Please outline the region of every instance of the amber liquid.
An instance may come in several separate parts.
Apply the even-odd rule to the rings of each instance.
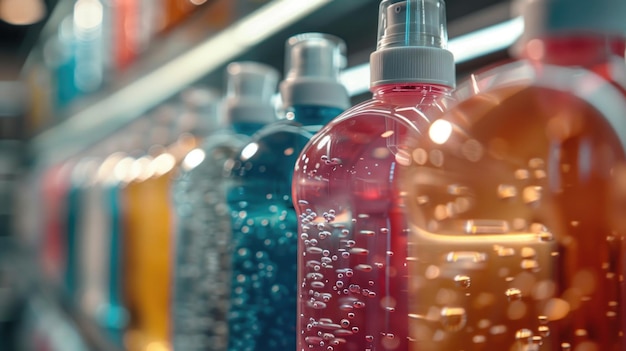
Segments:
[[[616,169],[625,162],[623,143],[626,131],[614,129],[598,111],[585,101],[566,92],[535,86],[510,86],[475,95],[447,113],[439,125],[450,123],[452,131],[446,141],[438,145],[425,137],[416,138],[410,170],[402,180],[406,191],[410,226],[409,253],[410,337],[412,350],[428,351],[465,350],[625,350],[626,344],[623,339],[625,295],[623,288],[625,231],[616,219],[625,216],[616,212]]]
[[[131,183],[124,190],[127,219],[123,235],[124,279],[125,301],[130,317],[128,331],[125,337],[125,344],[128,350],[135,351],[143,350],[152,345],[163,351],[168,350],[169,321],[170,259],[170,235],[171,218],[169,205],[170,173],[161,176]]]

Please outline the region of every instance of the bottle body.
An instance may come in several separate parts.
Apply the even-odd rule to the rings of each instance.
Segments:
[[[323,124],[339,114],[343,110],[338,108],[311,106],[295,106],[288,113],[289,120],[277,122],[259,131],[247,145],[243,147],[230,165],[227,196],[233,231],[231,304],[229,315],[229,350],[251,349],[256,350],[295,348],[297,282],[296,278],[297,232],[298,225],[291,195],[291,188],[293,168],[302,149]]]
[[[224,165],[242,147],[249,136],[228,131],[219,131],[208,137],[202,148],[189,153],[183,163],[183,167],[174,184],[172,197],[174,208],[176,212],[175,237],[174,289],[172,307],[172,326],[174,350],[226,350],[228,333],[227,322],[227,314],[230,295],[230,216],[226,209],[226,199],[224,185]]]
[[[440,98],[447,95],[447,88],[426,85],[402,86],[382,86],[377,92],[374,99],[356,106],[334,120],[319,132],[304,149],[297,161],[293,181],[294,204],[298,217],[298,350],[363,350],[406,349],[407,321],[406,291],[407,287],[405,264],[407,227],[404,220],[402,204],[396,192],[396,174],[407,156],[404,141],[407,135],[420,132],[428,123],[428,109],[440,109]]]
[[[624,226],[619,224],[616,204],[624,199],[617,187],[625,159],[626,122],[623,118],[625,102],[620,90],[594,73],[578,68],[568,68],[521,61],[488,71],[458,89],[461,94],[472,91],[430,127],[429,137],[415,140],[411,152],[414,156],[403,181],[410,225],[409,254],[410,336],[417,350],[453,350],[512,349],[527,350],[624,349],[622,340],[624,295],[618,278],[623,274]]]

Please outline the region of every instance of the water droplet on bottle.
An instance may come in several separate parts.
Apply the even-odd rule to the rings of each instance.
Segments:
[[[356,301],[352,303],[355,308],[363,308],[365,307],[365,303],[361,301]]]
[[[540,325],[538,328],[538,330],[539,334],[543,337],[548,337],[550,334],[550,330],[548,326],[544,325]]]
[[[368,282],[369,286],[373,286],[375,283],[375,282],[371,280]]]
[[[499,198],[502,199],[508,199],[513,198],[517,196],[517,189],[516,187],[512,185],[500,184],[497,189],[497,193]]]
[[[313,247],[309,247],[305,250],[309,253],[314,254],[320,254],[322,253],[322,249],[321,248],[312,246]]]
[[[351,232],[347,229],[342,229],[341,232],[342,237],[345,237],[349,235],[350,233]]]
[[[350,254],[349,252],[345,252],[345,251],[341,253],[342,257],[345,258],[349,258]]]
[[[338,281],[337,280],[336,285],[338,288],[342,288],[344,285],[343,281]]]
[[[440,311],[441,318],[441,322],[444,328],[449,331],[457,331],[462,329],[465,325],[467,321],[467,317],[465,309],[460,307],[445,307]]]
[[[365,340],[368,342],[373,342],[374,338],[372,335],[367,335],[366,337],[365,335]]]
[[[340,323],[343,328],[347,328],[350,324],[350,321],[346,319],[342,319]]]
[[[357,333],[359,332],[359,328],[355,326],[356,327],[352,327],[351,329],[353,333]]]
[[[305,240],[308,239],[308,234],[306,233],[304,233],[300,235],[301,239]]]
[[[311,245],[316,246],[317,246],[318,242],[316,239],[311,239],[310,242]]]
[[[318,233],[320,240],[323,240],[332,235],[331,232],[327,231],[322,231]]]
[[[354,318],[355,316],[355,314],[353,313],[349,313],[346,315],[350,318]]]
[[[319,289],[324,288],[325,284],[323,282],[319,281],[314,281],[312,282],[311,282],[310,286],[314,288]]]
[[[349,287],[349,291],[355,293],[359,293],[360,291],[360,286],[355,284],[351,284]]]
[[[470,277],[463,275],[456,275],[454,278],[454,280],[457,285],[458,286],[464,288],[469,288],[471,284],[471,280]]]
[[[519,300],[522,298],[522,294],[520,290],[521,289],[514,288],[510,288],[506,290],[505,294],[507,297],[509,301],[514,301]]]
[[[347,240],[346,242],[346,246],[350,248],[354,246],[357,243],[353,240]]]
[[[346,269],[345,273],[346,277],[352,277],[353,275],[354,274],[352,269]]]
[[[307,344],[316,345],[320,343],[323,339],[319,337],[313,336],[307,336],[306,338],[305,336],[305,341]]]

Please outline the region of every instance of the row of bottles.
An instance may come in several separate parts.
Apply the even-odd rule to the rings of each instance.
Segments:
[[[47,170],[40,182],[44,187],[44,236],[30,241],[41,243],[43,264],[96,320],[130,350],[265,350],[282,348],[302,351],[445,350],[620,350],[626,347],[623,337],[626,300],[623,286],[626,225],[626,24],[626,1],[604,0],[593,6],[582,0],[528,0],[522,6],[527,28],[516,52],[517,60],[476,73],[456,87],[454,57],[448,50],[444,0],[381,0],[377,49],[370,57],[372,99],[352,107],[338,78],[345,61],[345,45],[340,38],[318,33],[297,34],[286,42],[286,74],[280,85],[281,106],[278,121],[272,101],[279,73],[259,63],[232,63],[227,67],[228,91],[221,114],[214,110],[216,99],[206,92],[184,95],[182,104],[155,110],[151,127],[128,127],[124,155],[107,149],[91,152],[105,161],[68,163]],[[220,114],[225,124],[210,134],[193,132],[185,122],[191,115],[204,118]]]
[[[60,121],[50,120],[50,116],[62,116],[77,99],[85,98],[97,92],[129,72],[140,58],[151,54],[151,49],[162,44],[175,29],[196,17],[201,17],[206,32],[217,32],[266,3],[268,1],[237,0],[87,0],[63,0],[59,7],[72,3],[73,7],[50,33],[41,39],[37,49],[40,54],[34,56],[26,70],[25,75],[35,103],[30,112],[29,130],[33,133]]]

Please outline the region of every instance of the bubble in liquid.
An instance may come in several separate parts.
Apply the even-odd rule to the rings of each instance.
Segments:
[[[318,280],[320,280],[324,278],[323,274],[319,273],[308,273],[306,276],[307,279]]]
[[[322,249],[318,247],[309,247],[305,250],[309,253],[314,254],[320,254],[322,253]]]
[[[420,205],[424,205],[428,203],[429,201],[429,197],[425,195],[421,195],[423,196],[418,196],[416,199],[418,204]]]
[[[542,187],[538,186],[528,186],[523,189],[522,196],[522,198],[525,204],[534,204],[541,200],[542,192]]]
[[[347,229],[342,229],[341,232],[341,236],[344,237],[348,236],[350,233],[351,232]]]
[[[350,257],[350,253],[345,251],[343,252],[341,253],[343,254],[341,254],[343,258],[348,258]]]
[[[534,248],[530,247],[523,247],[521,251],[521,256],[526,259],[530,259],[535,257],[536,255],[536,251]]]
[[[323,250],[322,252],[323,256],[328,257],[330,255],[330,251],[328,250]]]
[[[334,261],[337,261],[338,260],[338,256],[336,255],[334,255],[330,258]]]
[[[561,350],[564,351],[570,351],[571,349],[571,345],[570,343],[564,342],[565,343],[561,343]]]
[[[366,337],[365,335],[365,340],[368,342],[373,342],[374,338],[372,335],[367,335]]]
[[[387,228],[380,228],[380,233],[383,234],[387,234],[389,233],[389,229]]]
[[[321,337],[313,336],[308,336],[304,338],[306,343],[311,345],[315,345],[319,344],[323,340]]]
[[[363,308],[365,307],[365,303],[361,301],[356,301],[352,303],[355,308]]]
[[[539,262],[535,260],[529,259],[525,259],[521,261],[520,266],[522,269],[527,270],[535,271],[539,269]]]
[[[351,269],[346,269],[345,273],[346,277],[352,277],[353,275],[353,270]]]
[[[351,254],[361,255],[365,255],[369,254],[369,250],[362,248],[351,248],[350,251]]]
[[[470,277],[463,275],[456,275],[454,278],[454,280],[457,285],[458,286],[464,288],[469,288],[471,284],[471,280]]]
[[[515,335],[516,339],[519,343],[526,344],[530,344],[532,341],[533,336],[533,332],[529,329],[519,329],[516,333]]]
[[[323,240],[332,235],[331,232],[327,231],[323,231],[318,234],[318,235],[321,241],[322,240]]]
[[[302,235],[300,236],[302,240],[305,240],[309,238],[307,237],[309,237],[307,233],[302,233],[304,234],[300,234]]]
[[[517,196],[517,189],[515,186],[511,185],[504,184],[500,184],[497,189],[497,193],[499,198],[502,199],[508,199],[513,198]]]
[[[356,327],[352,327],[351,329],[353,333],[357,333],[359,332],[359,328],[355,326]]]
[[[538,315],[538,319],[539,323],[544,325],[548,323],[548,317],[543,315],[540,315],[539,317]]]
[[[338,281],[337,280],[336,285],[338,288],[342,288],[344,285],[343,281]]]
[[[525,180],[529,178],[529,171],[525,169],[519,169],[514,172],[514,174],[515,178],[519,180]]]
[[[320,289],[325,287],[325,284],[323,282],[319,281],[315,281],[310,283],[311,287]]]
[[[441,317],[440,321],[442,325],[446,330],[451,331],[457,331],[462,329],[466,325],[467,319],[467,315],[465,309],[460,307],[445,307],[441,309],[440,315]]]
[[[477,343],[475,344],[482,343],[486,342],[486,337],[483,335],[474,335],[472,338],[472,342]]]
[[[514,248],[498,246],[495,250],[496,250],[498,256],[501,257],[509,257],[514,255],[515,254],[515,250]]]
[[[538,330],[539,334],[543,337],[548,337],[550,334],[550,330],[548,326],[544,325],[540,325],[538,328]]]
[[[353,240],[347,240],[346,242],[346,246],[350,248],[355,247],[353,246],[357,243]]]
[[[368,236],[374,236],[375,234],[375,232],[370,230],[361,230],[360,233],[361,235]]]
[[[359,293],[361,288],[360,287],[360,286],[355,284],[351,284],[349,287],[349,291],[355,293]]]
[[[509,301],[514,301],[519,300],[522,298],[522,294],[520,290],[521,289],[514,288],[510,288],[506,290],[505,294],[507,297]]]
[[[373,268],[369,265],[364,264],[360,264],[354,267],[354,268],[361,271],[366,272],[370,272],[372,269]],[[346,274],[347,276],[347,271]]]
[[[543,338],[540,336],[533,336],[532,339],[532,343],[538,346],[541,346],[543,343]]]
[[[350,324],[350,321],[346,319],[342,319],[340,322],[340,324],[343,328],[347,328]]]

